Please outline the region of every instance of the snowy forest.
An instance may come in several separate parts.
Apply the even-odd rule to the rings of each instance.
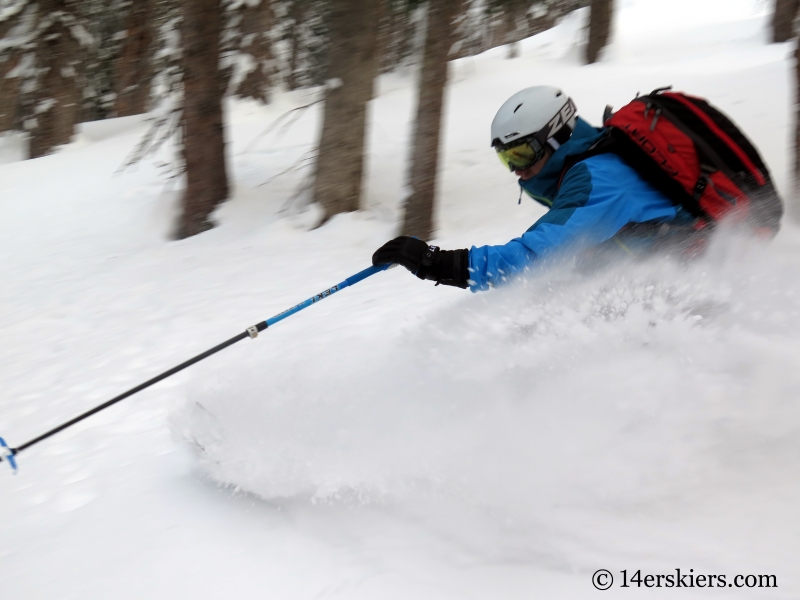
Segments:
[[[17,598],[258,598],[427,599],[651,597],[655,588],[709,588],[662,592],[683,597],[790,599],[800,596],[800,236],[800,0],[0,0],[0,540],[0,595]],[[683,134],[691,143],[699,172],[677,193],[614,136],[634,105],[644,109],[641,139],[674,125],[664,155],[689,152],[673,142]],[[642,200],[641,215],[610,208],[570,241],[561,232],[610,201],[603,190],[619,188]],[[555,88],[559,104],[533,131],[519,129],[525,104],[517,94]]]
[[[171,175],[186,175],[186,192],[176,237],[192,236],[211,227],[210,214],[230,193],[224,157],[222,98],[251,98],[267,104],[275,90],[313,89],[326,110],[318,148],[329,149],[306,157],[313,165],[312,198],[325,210],[323,219],[360,208],[367,103],[373,97],[375,76],[419,64],[421,68],[414,142],[415,164],[410,167],[408,214],[402,230],[426,238],[433,234],[432,213],[442,100],[447,78],[446,63],[452,58],[476,55],[496,46],[507,46],[510,59],[516,55],[519,41],[553,26],[559,18],[588,3],[584,0],[473,0],[424,3],[398,0],[328,1],[324,0],[90,1],[55,0],[51,2],[4,0],[0,17],[0,56],[3,86],[0,98],[0,131],[17,130],[27,132],[30,158],[44,156],[71,139],[77,123],[153,112],[156,122],[132,160],[137,160],[173,135],[180,136],[184,147]],[[587,47],[587,61],[594,62],[608,35],[610,0],[595,2],[592,41]]]

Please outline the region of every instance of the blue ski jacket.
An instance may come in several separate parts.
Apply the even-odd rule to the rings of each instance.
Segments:
[[[686,211],[672,203],[669,198],[649,184],[617,155],[609,153],[592,156],[577,163],[568,170],[559,186],[559,180],[568,158],[583,153],[600,138],[603,131],[578,118],[573,134],[550,158],[538,175],[526,181],[518,181],[524,192],[550,210],[520,236],[503,245],[472,247],[469,252],[470,289],[474,292],[501,285],[513,275],[555,253],[568,250],[574,252],[593,247],[613,238],[627,225],[633,223],[659,223],[691,219]]]

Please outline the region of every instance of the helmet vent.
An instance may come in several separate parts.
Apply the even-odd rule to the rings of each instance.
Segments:
[[[521,108],[523,104],[524,103],[520,103],[514,110],[513,112],[516,113],[519,108]]]

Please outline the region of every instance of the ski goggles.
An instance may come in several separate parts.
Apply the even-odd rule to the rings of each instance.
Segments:
[[[537,138],[532,137],[522,141],[515,141],[506,146],[496,144],[495,149],[500,160],[510,171],[520,170],[521,171],[530,167],[541,159],[544,155],[544,148]]]

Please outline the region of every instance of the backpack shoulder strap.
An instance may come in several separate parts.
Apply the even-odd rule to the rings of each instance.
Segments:
[[[586,151],[566,158],[558,183],[559,190],[567,172],[578,163],[591,157],[601,154],[611,152],[615,152],[615,148],[617,143],[613,135],[611,135],[611,130],[607,129],[601,137],[591,146]]]

